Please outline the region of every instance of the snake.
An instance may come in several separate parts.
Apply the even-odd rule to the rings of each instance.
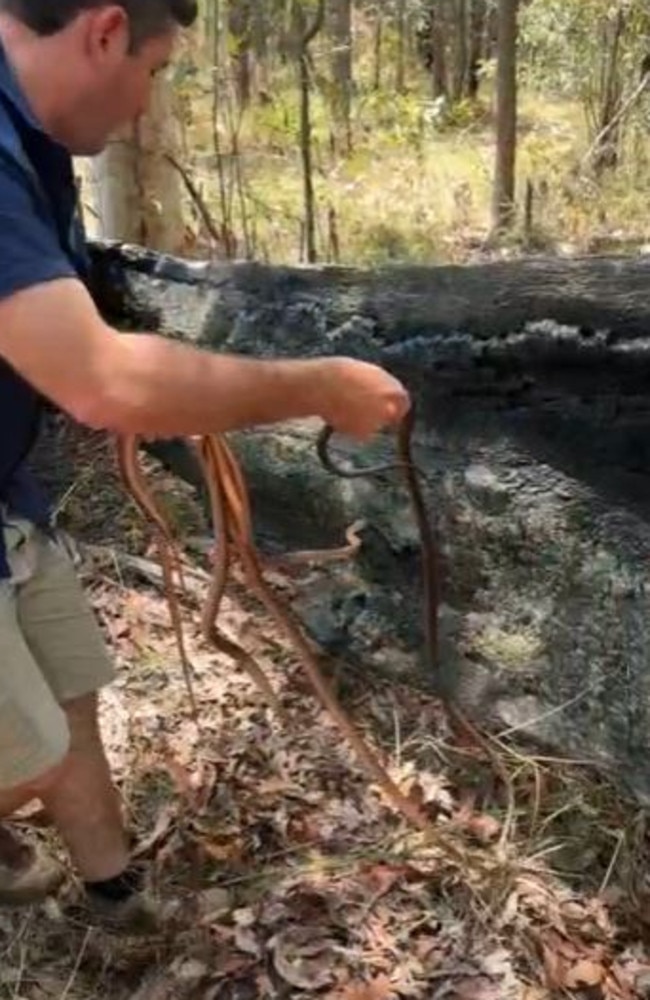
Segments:
[[[205,641],[241,664],[282,717],[282,710],[271,684],[252,656],[219,629],[217,620],[233,557],[237,557],[244,572],[248,588],[261,602],[293,646],[319,701],[335,722],[371,780],[375,782],[393,807],[420,830],[430,830],[430,821],[416,801],[400,789],[350,719],[326,679],[292,609],[277,594],[265,579],[263,565],[254,541],[250,501],[242,470],[223,433],[192,436],[186,439],[197,455],[208,489],[215,548],[209,587],[201,612],[201,632]],[[403,471],[420,537],[423,589],[423,626],[426,657],[432,671],[437,665],[439,585],[437,548],[419,483],[419,473],[410,451],[415,414],[413,405],[399,423],[397,434],[397,461],[367,468],[347,469],[336,464],[329,453],[329,443],[336,430],[326,423],[317,438],[316,451],[323,466],[334,475],[347,478],[372,475],[396,469]],[[182,569],[169,520],[150,490],[138,461],[140,438],[137,434],[116,436],[117,463],[125,487],[143,516],[150,523],[156,540],[163,573],[163,583],[195,721],[199,715],[192,682],[192,670],[183,638],[182,618],[174,580],[176,575],[182,590]],[[356,535],[342,551],[354,552],[358,546]],[[311,558],[319,553],[307,553]]]

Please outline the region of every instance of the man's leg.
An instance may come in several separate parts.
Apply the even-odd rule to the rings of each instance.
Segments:
[[[69,747],[69,735],[63,715],[31,654],[19,628],[14,587],[2,582],[0,589],[0,818],[5,818],[37,796],[31,782],[38,777],[46,779],[54,776]],[[29,902],[56,890],[65,874],[61,868],[16,839],[9,828],[2,826],[0,830],[0,902]]]
[[[131,863],[119,799],[112,782],[99,731],[96,692],[113,678],[113,671],[98,624],[84,596],[70,560],[62,548],[38,536],[32,574],[12,591],[13,597],[0,603],[0,672],[0,814],[39,797],[64,840],[88,891],[88,902],[114,927],[124,929],[129,933],[159,931],[162,923],[174,915],[174,906],[155,902],[142,890],[142,872]],[[229,905],[228,893],[224,893],[224,908]]]
[[[26,539],[10,561],[22,570],[19,584],[3,587],[0,605],[0,684],[0,819],[35,797],[41,800],[60,834],[83,881],[99,891],[106,888],[110,898],[122,898],[133,889],[127,841],[119,799],[112,782],[100,735],[97,713],[97,690],[113,678],[113,670],[100,630],[64,548],[21,523]],[[4,841],[7,854],[9,834],[0,837],[0,853]]]
[[[85,882],[111,879],[123,872],[129,863],[129,846],[124,825],[120,800],[112,781],[100,734],[97,713],[97,695],[92,693],[64,705],[71,736],[70,749],[56,782],[41,791],[39,796],[68,848],[72,860]]]
[[[101,738],[98,716],[98,690],[114,679],[114,669],[94,613],[87,601],[69,556],[63,545],[46,538],[38,531],[32,541],[37,553],[35,572],[19,589],[17,596],[18,619],[25,641],[64,714],[69,734],[68,752],[52,780],[37,783],[36,792],[68,847],[73,862],[84,882],[96,882],[111,879],[123,872],[129,864],[128,842],[119,797],[114,786]]]
[[[87,882],[101,881],[114,878],[125,870],[129,861],[128,843],[123,823],[119,799],[112,782],[108,765],[101,741],[97,716],[97,696],[93,693],[68,702],[64,707],[70,734],[69,750],[63,760],[44,774],[19,786],[0,792],[0,817],[6,818],[23,805],[35,798],[40,799],[61,836],[82,879]],[[4,841],[8,848],[8,839],[5,833]],[[0,836],[0,857],[3,840]]]

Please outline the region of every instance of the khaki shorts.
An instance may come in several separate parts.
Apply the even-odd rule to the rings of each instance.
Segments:
[[[61,538],[52,539],[26,521],[11,517],[5,513],[2,519],[8,559],[12,573],[11,580],[0,579],[0,790],[29,782],[61,761],[68,749],[69,735],[65,713],[61,707],[65,702],[95,691],[112,680],[114,673],[100,628],[85,598],[71,559]]]

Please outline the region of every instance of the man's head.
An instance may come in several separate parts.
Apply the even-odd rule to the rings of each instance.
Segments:
[[[0,37],[29,100],[46,129],[75,155],[91,155],[100,152],[114,131],[138,117],[147,108],[153,77],[169,62],[177,30],[193,24],[198,10],[195,0],[25,0],[0,0]]]

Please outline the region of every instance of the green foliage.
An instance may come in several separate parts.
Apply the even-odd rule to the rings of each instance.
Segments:
[[[650,11],[646,0],[620,0],[614,3],[607,0],[532,0],[523,6],[520,13],[521,76],[530,85],[569,97],[584,96],[593,85],[594,77],[600,73],[608,39],[615,30],[618,18],[622,17],[623,25],[620,46],[620,66],[626,78],[639,78],[641,61],[650,50]]]
[[[359,128],[373,141],[379,140],[383,144],[394,148],[403,144],[417,144],[421,142],[425,130],[429,128],[431,123],[433,102],[428,101],[421,93],[393,94],[389,101],[385,92],[375,91],[366,94],[359,98],[355,110],[355,117]]]

